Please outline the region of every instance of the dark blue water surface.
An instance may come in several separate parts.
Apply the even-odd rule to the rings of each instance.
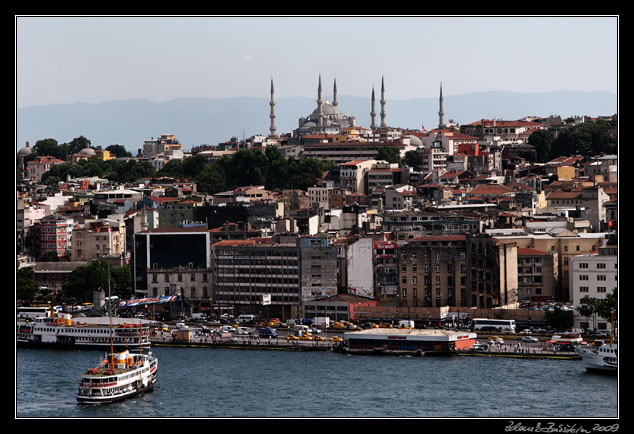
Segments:
[[[96,351],[18,349],[16,355],[16,417],[21,418],[162,418],[318,418],[347,417],[446,418],[450,417],[477,418],[610,418],[618,416],[618,378],[586,373],[580,360],[516,359],[497,357],[439,357],[354,356],[329,352],[296,352],[290,351],[155,347],[152,352],[159,357],[158,382],[153,392],[115,404],[96,406],[77,405],[76,396],[80,374],[97,363],[103,353]]]

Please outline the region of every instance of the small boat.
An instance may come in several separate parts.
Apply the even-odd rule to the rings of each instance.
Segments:
[[[82,374],[77,397],[78,402],[94,404],[116,402],[152,390],[157,380],[158,359],[151,354],[133,353],[125,351],[110,355],[97,364],[96,368],[90,368]]]

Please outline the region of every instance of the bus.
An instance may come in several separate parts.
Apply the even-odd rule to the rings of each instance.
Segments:
[[[515,333],[516,329],[516,324],[515,320],[488,319],[484,318],[476,318],[471,321],[469,327],[471,331],[487,331],[506,332]]]
[[[31,307],[17,307],[16,312],[18,318],[33,319],[40,317],[51,317],[51,307]]]

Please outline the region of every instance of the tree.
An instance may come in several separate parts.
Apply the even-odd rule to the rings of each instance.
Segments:
[[[565,311],[556,307],[553,311],[547,311],[545,315],[545,320],[551,328],[564,330],[572,327],[574,323],[573,312],[571,311]]]
[[[530,135],[528,139],[529,144],[535,147],[537,158],[537,162],[545,162],[551,160],[551,154],[552,138],[549,132],[544,130],[537,130]]]
[[[104,291],[107,296],[108,288],[108,271],[110,268],[110,283],[111,295],[116,295],[127,299],[132,293],[132,278],[131,267],[128,265],[121,267],[108,266],[107,262],[103,260],[96,260],[85,266],[76,268],[70,275],[68,280],[63,283],[62,288],[62,294],[69,299],[79,302],[88,302],[93,300],[93,292],[99,290]]]
[[[36,280],[34,271],[32,267],[23,267],[18,270],[16,274],[16,298],[22,301],[26,304],[30,304],[35,298],[39,291],[39,288]]]
[[[417,171],[420,170],[423,161],[421,156],[416,150],[406,151],[404,158],[405,163],[407,166],[412,168]]]
[[[68,143],[69,151],[70,154],[74,154],[79,152],[83,149],[88,147],[91,145],[91,141],[86,138],[83,135],[73,139],[72,141]]]
[[[115,144],[111,145],[110,145],[105,149],[108,151],[117,158],[130,157],[132,157],[132,155],[128,150],[127,152],[126,148],[121,145]]]
[[[213,194],[227,190],[226,179],[223,168],[219,164],[215,164],[206,167],[195,179],[197,186],[197,190],[202,193]]]
[[[399,163],[400,166],[402,163],[399,150],[396,147],[384,146],[378,149],[376,157],[377,160],[384,160],[390,163]]]

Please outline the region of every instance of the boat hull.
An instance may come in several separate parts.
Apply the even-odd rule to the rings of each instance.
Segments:
[[[121,401],[140,395],[144,393],[152,392],[154,388],[156,381],[156,376],[153,376],[151,380],[148,385],[144,387],[142,386],[135,389],[127,393],[122,394],[115,396],[78,396],[77,398],[78,404],[107,404]]]
[[[94,350],[110,350],[110,343],[98,344],[62,343],[63,342],[48,342],[26,341],[16,340],[16,347],[19,348],[44,349],[71,349],[75,350],[79,349]],[[130,345],[116,344],[112,346],[114,350],[123,350],[131,346]],[[143,345],[144,350],[150,348],[152,344],[148,343]]]
[[[587,372],[608,375],[616,375],[618,371],[618,365],[609,361],[609,360],[596,352],[586,348],[581,348],[579,352]]]

